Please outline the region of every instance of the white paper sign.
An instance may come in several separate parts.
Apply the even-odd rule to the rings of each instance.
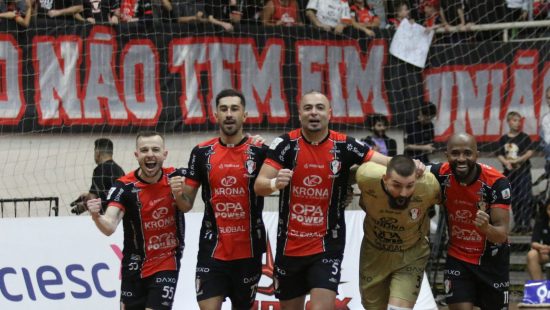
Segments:
[[[416,23],[411,23],[405,18],[400,24],[396,32],[393,37],[390,48],[390,54],[406,62],[421,68],[424,68],[431,43],[434,35],[434,31],[425,32],[426,28]]]

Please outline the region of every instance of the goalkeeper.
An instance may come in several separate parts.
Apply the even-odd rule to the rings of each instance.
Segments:
[[[427,235],[429,227],[429,218],[426,214],[429,207],[440,201],[440,187],[433,174],[425,172],[421,177],[417,177],[415,161],[400,154],[391,159],[387,167],[370,162],[362,164],[356,174],[357,183],[361,191],[360,206],[367,213],[364,224],[364,235],[361,247],[359,268],[361,300],[366,310],[408,310],[413,308],[419,293],[424,272],[430,251]]]
[[[78,215],[86,211],[86,203],[89,199],[100,198],[102,202],[107,202],[107,194],[115,180],[125,175],[123,170],[113,159],[113,143],[110,139],[104,138],[100,138],[94,141],[94,159],[97,165],[93,172],[92,183],[89,192],[81,194],[76,200],[71,203],[72,208],[71,212]],[[101,206],[104,212],[106,205]]]

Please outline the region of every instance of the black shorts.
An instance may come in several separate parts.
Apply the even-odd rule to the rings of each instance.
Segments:
[[[139,272],[127,273],[123,272],[121,287],[121,301],[125,306],[127,310],[133,310],[149,308],[157,310],[168,310],[172,308],[178,279],[179,271],[161,271],[156,273],[151,276],[144,278],[140,277]]]
[[[258,283],[262,274],[262,261],[261,256],[255,258],[243,259],[228,261],[223,261],[208,257],[206,258],[198,258],[195,280],[197,301],[201,301],[217,296],[230,297],[233,309],[250,309],[253,305],[258,287]]]
[[[337,293],[341,275],[341,266],[343,258],[343,253],[339,252],[333,252],[329,253],[322,253],[309,256],[299,257],[284,256],[282,255],[276,257],[274,269],[274,278],[275,296],[281,300],[287,300],[306,295],[312,288],[322,288],[331,290]]]
[[[509,251],[507,246],[503,252],[501,259],[496,259],[493,263],[482,265],[475,265],[448,256],[444,273],[444,285],[446,297],[446,302],[450,304],[468,302],[472,303],[484,310],[502,310],[508,309],[509,295]]]

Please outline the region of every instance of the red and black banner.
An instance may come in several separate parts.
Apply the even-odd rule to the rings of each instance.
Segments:
[[[296,103],[302,94],[311,90],[320,90],[329,95],[333,105],[332,124],[337,129],[364,127],[367,114],[380,113],[390,116],[394,125],[399,126],[415,118],[416,111],[423,101],[430,101],[438,105],[438,116],[435,122],[436,138],[442,142],[449,133],[465,131],[473,133],[481,141],[493,141],[507,131],[505,116],[508,111],[519,111],[525,118],[524,131],[533,136],[537,134],[539,118],[547,111],[543,90],[550,86],[550,42],[509,43],[491,42],[434,45],[431,49],[427,68],[423,70],[407,64],[388,54],[392,32],[381,30],[373,40],[350,29],[340,36],[309,27],[280,27],[240,26],[230,33],[210,25],[192,25],[140,23],[111,27],[41,21],[25,31],[3,21],[0,40],[0,132],[29,132],[42,131],[65,132],[132,132],[145,128],[168,132],[214,129],[213,107],[215,95],[224,88],[233,87],[241,90],[247,99],[248,126],[255,129],[290,129],[298,126]]]

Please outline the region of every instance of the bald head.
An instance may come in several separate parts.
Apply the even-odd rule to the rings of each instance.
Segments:
[[[466,146],[472,150],[473,151],[477,152],[477,143],[475,139],[472,135],[465,133],[457,133],[452,135],[448,141],[447,146],[447,152],[448,152],[452,149],[458,146]]]
[[[330,102],[327,97],[323,93],[313,90],[304,94],[300,100],[300,106],[305,102],[313,102],[311,101],[318,102],[322,102],[327,104],[328,108],[332,107],[331,106]]]
[[[465,133],[459,133],[451,136],[447,144],[446,156],[452,171],[458,181],[468,184],[475,179],[477,171],[477,166],[476,164],[478,156],[477,144],[474,137]]]

